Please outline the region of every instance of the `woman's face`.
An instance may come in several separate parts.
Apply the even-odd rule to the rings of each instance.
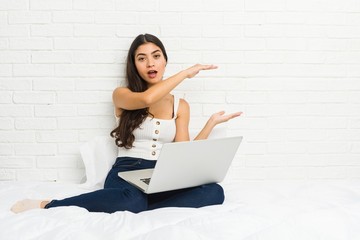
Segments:
[[[137,70],[139,74],[148,84],[150,86],[162,80],[165,71],[166,61],[163,53],[159,47],[151,42],[140,45],[135,52],[135,65]]]

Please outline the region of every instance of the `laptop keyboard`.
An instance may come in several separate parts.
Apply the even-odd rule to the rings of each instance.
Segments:
[[[139,180],[141,180],[141,181],[148,185],[149,185],[150,181],[151,178],[144,178]]]

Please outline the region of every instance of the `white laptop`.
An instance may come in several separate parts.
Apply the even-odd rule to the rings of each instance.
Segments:
[[[118,173],[119,176],[148,194],[179,189],[192,187],[210,183],[217,183],[223,181],[234,157],[242,140],[242,136],[230,137],[214,139],[179,142],[167,143],[163,145],[155,167],[154,169],[150,169],[127,171]]]

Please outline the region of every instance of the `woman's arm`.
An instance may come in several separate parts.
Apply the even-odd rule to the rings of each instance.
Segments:
[[[218,67],[213,65],[207,65],[197,64],[172,76],[150,87],[144,92],[133,92],[127,88],[121,87],[116,88],[113,93],[113,100],[115,107],[128,110],[132,110],[144,108],[148,107],[161,99],[169,93],[178,85],[187,78],[191,78],[198,74],[202,70],[208,70],[215,69]]]
[[[190,139],[189,129],[190,113],[190,108],[188,103],[184,99],[180,99],[180,102],[177,115],[176,122],[176,135],[174,140],[175,142],[182,141],[189,141]],[[225,115],[225,111],[221,111],[213,114],[209,119],[202,130],[200,132],[193,140],[198,140],[207,139],[214,127],[219,124],[229,121],[229,120],[239,116],[243,113],[241,112],[236,112],[231,114]]]
[[[189,104],[183,99],[180,99],[179,106],[177,114],[176,123],[176,135],[174,140],[175,142],[184,141],[188,141],[190,140],[189,131],[190,110]]]
[[[203,128],[200,132],[194,139],[194,140],[198,140],[207,139],[214,127],[218,124],[223,123],[229,121],[229,120],[239,116],[243,113],[242,112],[238,112],[226,115],[223,115],[226,113],[223,111],[216,113],[211,116]]]

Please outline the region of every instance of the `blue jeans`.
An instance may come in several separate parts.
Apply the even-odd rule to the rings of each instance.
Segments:
[[[60,200],[53,200],[44,208],[49,208],[63,206],[77,206],[85,208],[91,212],[101,212],[112,213],[118,211],[130,211],[136,213],[149,210],[166,207],[190,207],[197,208],[210,205],[222,204],[224,200],[224,192],[221,186],[215,183],[203,185],[195,187],[152,194],[146,194],[137,188],[133,186],[118,176],[117,172],[151,168],[155,167],[156,162],[138,158],[124,157],[118,157],[108,174],[103,189]]]

